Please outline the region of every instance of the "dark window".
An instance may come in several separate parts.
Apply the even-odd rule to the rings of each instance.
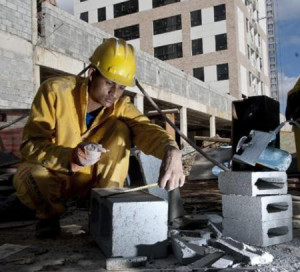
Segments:
[[[98,22],[105,21],[106,19],[106,9],[104,6],[103,8],[99,8],[98,11]]]
[[[119,38],[121,38],[125,40],[131,40],[136,39],[140,37],[139,29],[139,25],[134,25],[126,27],[118,29],[117,28],[114,32],[114,35]]]
[[[182,57],[182,43],[175,43],[177,44],[172,44],[158,47],[154,48],[154,56],[162,60],[168,60]]]
[[[224,50],[227,49],[227,35],[226,33],[224,34],[216,35],[215,38],[216,47],[216,51]]]
[[[114,5],[114,16],[115,18],[118,17],[133,13],[138,12],[139,9],[138,4],[138,0],[129,0],[131,1],[127,1],[117,4]]]
[[[192,26],[197,26],[202,24],[202,21],[201,10],[195,10],[197,11],[192,11],[191,14],[191,26],[194,27]]]
[[[80,19],[86,22],[88,22],[88,12],[84,12],[80,14]]]
[[[204,81],[204,67],[200,67],[198,68],[194,68],[193,71],[193,76],[198,79],[202,81]]]
[[[80,0],[80,2],[83,2],[88,0]]]
[[[154,8],[170,4],[178,2],[180,2],[180,0],[153,0],[152,2],[153,8]]]
[[[226,11],[225,4],[221,4],[223,5],[214,6],[214,20],[215,22],[219,21],[227,19],[226,18]]]
[[[192,40],[192,55],[204,54],[203,53],[203,45],[201,37],[200,39]]]
[[[217,79],[218,81],[223,80],[227,80],[229,77],[228,65],[227,63],[225,64],[221,64],[217,65]]]
[[[153,21],[153,23],[154,35],[164,33],[173,31],[181,29],[181,16],[179,15],[175,15],[177,16],[174,16],[157,20]]]

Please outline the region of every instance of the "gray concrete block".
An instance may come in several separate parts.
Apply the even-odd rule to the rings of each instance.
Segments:
[[[219,173],[221,174],[218,176],[219,188],[222,194],[227,194],[244,195],[253,196],[262,195],[287,194],[287,176],[285,172],[239,172],[227,171]]]
[[[223,195],[222,198],[223,213],[223,217],[228,218],[243,220],[260,221],[262,222],[272,220],[279,219],[292,218],[292,199],[291,195],[284,195],[262,196],[253,197],[249,196],[233,195]]]
[[[236,261],[246,262],[244,263],[252,265],[257,265],[268,264],[272,262],[274,258],[270,253],[264,251],[248,245],[244,244],[241,242],[233,239],[229,237],[225,237],[221,238],[209,240],[209,245],[224,251],[235,258]]]
[[[262,221],[253,221],[250,216],[248,220],[240,220],[229,218],[224,218],[223,223],[223,235],[231,237],[239,241],[255,246],[261,246],[263,247],[286,242],[291,241],[293,236],[292,229],[292,218],[279,219],[261,222]]]
[[[115,192],[123,191],[120,189],[93,189],[91,196],[91,211],[90,226],[91,234],[106,257],[124,257],[145,256],[157,258],[165,257],[167,253],[167,234],[168,228],[167,224],[168,212],[168,205],[166,201],[152,195],[141,192],[134,192],[108,197],[106,199],[105,195]]]

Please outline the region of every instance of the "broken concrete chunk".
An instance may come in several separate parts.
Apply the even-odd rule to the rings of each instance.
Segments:
[[[135,257],[119,258],[110,258],[106,259],[106,269],[109,270],[123,270],[123,272],[125,268],[131,268],[143,266],[146,264],[147,258],[146,256],[139,256]]]
[[[183,237],[179,235],[174,235],[176,236],[172,236],[172,245],[174,254],[179,261],[183,264],[187,264],[205,255],[213,253],[220,250],[211,247],[205,246],[207,245],[201,246],[203,239],[204,238],[194,237],[196,238],[188,237]],[[204,240],[205,242],[208,240]]]
[[[195,250],[190,248],[187,242],[179,236],[177,234],[176,236],[172,236],[171,240],[172,242],[172,246],[173,252],[175,256],[179,261],[182,264],[188,264],[198,259],[200,257],[199,256]]]
[[[270,253],[262,251],[262,250],[256,248],[242,243],[232,239],[233,238],[227,237],[223,237],[225,238],[219,238],[214,240],[212,239],[208,241],[208,244],[215,247],[220,249],[235,257],[236,259],[250,264],[251,265],[268,264],[272,262],[274,258]]]
[[[211,267],[216,268],[226,268],[232,266],[234,262],[234,258],[233,257],[229,255],[226,255],[224,256],[219,259],[214,263],[211,266]]]
[[[204,267],[208,267],[210,266],[223,256],[225,254],[222,252],[216,252],[207,255],[199,260],[189,265],[189,268],[194,269],[198,269]]]

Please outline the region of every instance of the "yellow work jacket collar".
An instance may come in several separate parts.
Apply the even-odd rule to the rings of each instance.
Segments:
[[[81,135],[84,136],[87,134],[96,127],[101,125],[107,118],[113,114],[117,100],[111,107],[107,108],[103,107],[96,117],[91,126],[88,130],[86,124],[86,118],[88,102],[89,93],[88,92],[88,78],[84,78],[81,82],[79,80],[79,85],[76,91],[75,90],[76,94],[80,97],[76,97],[76,101],[79,101],[80,109],[80,116],[79,120],[80,124]]]

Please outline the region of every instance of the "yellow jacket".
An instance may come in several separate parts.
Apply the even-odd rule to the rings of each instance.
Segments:
[[[87,79],[73,76],[50,78],[41,85],[34,99],[28,120],[24,128],[23,135],[23,141],[20,150],[23,158],[29,162],[40,164],[49,169],[64,173],[70,173],[70,161],[72,149],[79,143],[85,141],[89,141],[89,137],[98,129],[101,129],[101,126],[107,118],[114,116],[127,124],[131,131],[133,144],[145,153],[150,154],[158,158],[162,159],[164,154],[164,149],[168,144],[177,147],[177,145],[173,138],[163,129],[159,126],[154,124],[131,103],[129,97],[125,96],[121,98],[110,108],[103,108],[96,118],[88,130],[85,121],[88,97],[87,86]]]

